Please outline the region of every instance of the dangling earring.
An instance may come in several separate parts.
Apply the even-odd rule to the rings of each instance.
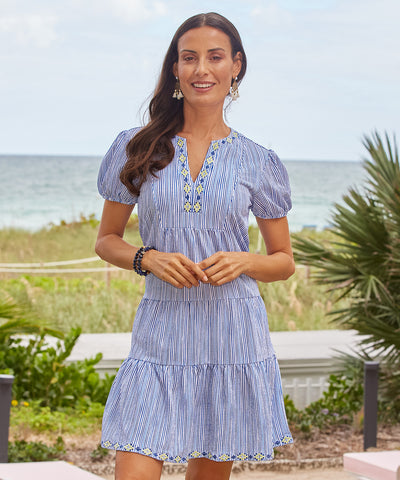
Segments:
[[[176,77],[176,81],[174,93],[173,93],[172,97],[177,99],[178,100],[179,100],[185,96],[183,94],[180,87],[180,82],[178,77]]]
[[[239,98],[238,84],[237,81],[237,77],[236,77],[233,82],[230,88],[230,96],[234,102],[236,100]]]

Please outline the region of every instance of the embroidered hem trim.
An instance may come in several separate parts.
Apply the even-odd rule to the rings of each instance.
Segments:
[[[202,451],[202,452],[195,450],[189,453],[187,457],[182,457],[178,455],[174,456],[164,452],[162,453],[155,452],[148,448],[135,447],[134,445],[130,444],[115,443],[108,441],[102,441],[101,443],[102,447],[109,449],[132,452],[142,454],[156,459],[173,463],[187,463],[189,459],[196,458],[207,458],[216,461],[254,461],[263,462],[273,460],[274,455],[260,452],[253,454],[242,453],[229,455],[229,454],[216,455],[211,452]],[[273,448],[293,443],[293,437],[288,433],[279,440],[274,442]]]

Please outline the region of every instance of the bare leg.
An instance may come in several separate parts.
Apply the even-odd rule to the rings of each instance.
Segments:
[[[190,459],[188,462],[188,466],[186,475],[185,480],[229,480],[232,467],[234,461],[224,462],[218,462],[203,458],[198,459]]]
[[[130,452],[118,451],[116,452],[115,475],[115,480],[160,480],[163,463],[164,462],[141,454]]]

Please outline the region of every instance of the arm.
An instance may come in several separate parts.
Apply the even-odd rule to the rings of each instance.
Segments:
[[[198,264],[201,269],[206,271],[210,283],[214,285],[220,285],[232,281],[240,275],[245,274],[259,281],[266,282],[270,282],[287,279],[294,273],[295,269],[290,240],[288,225],[286,217],[275,219],[265,219],[257,218],[258,225],[266,245],[268,255],[253,254],[248,252],[218,252]]]
[[[99,230],[95,248],[96,253],[104,260],[117,266],[129,270],[133,270],[133,260],[135,255],[138,250],[138,247],[131,245],[123,239],[125,228],[134,206],[106,200],[104,206]],[[142,268],[151,272],[161,279],[170,283],[178,288],[198,286],[198,279],[208,279],[197,265],[185,256],[179,253],[167,253],[151,250],[144,254],[142,262]]]

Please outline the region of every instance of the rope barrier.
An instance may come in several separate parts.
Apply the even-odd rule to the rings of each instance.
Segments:
[[[4,267],[7,268],[17,268],[40,267],[55,266],[70,265],[75,264],[88,263],[101,260],[102,259],[97,256],[94,257],[90,257],[82,259],[71,260],[54,262],[29,263],[0,263],[0,268]]]
[[[0,273],[78,273],[101,272],[105,272],[118,271],[125,270],[118,267],[100,267],[98,268],[94,268],[72,269],[39,269],[41,268],[35,269],[9,268],[0,268]]]

